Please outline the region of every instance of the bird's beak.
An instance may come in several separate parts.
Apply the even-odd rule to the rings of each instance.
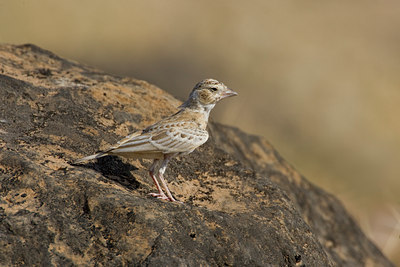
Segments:
[[[238,95],[239,94],[234,91],[228,88],[221,94],[221,99],[229,97]]]

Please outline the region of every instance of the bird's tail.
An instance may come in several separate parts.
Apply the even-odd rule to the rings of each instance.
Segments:
[[[96,154],[95,154],[79,159],[74,162],[74,164],[79,164],[86,161],[98,158],[103,157],[107,155],[108,154],[104,152],[100,152]]]

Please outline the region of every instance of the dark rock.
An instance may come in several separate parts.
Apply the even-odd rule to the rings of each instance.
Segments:
[[[95,265],[118,266],[126,265],[181,266],[213,265],[218,266],[393,266],[368,239],[336,198],[311,184],[281,157],[266,140],[220,124],[210,124],[211,138],[206,144],[188,156],[173,161],[167,171],[167,178],[176,197],[186,203],[182,205],[161,201],[147,195],[155,189],[147,173],[150,162],[145,160],[131,160],[109,157],[80,166],[70,165],[71,161],[106,147],[134,130],[140,129],[174,112],[180,103],[162,90],[143,81],[112,76],[86,66],[63,59],[34,45],[1,45],[0,50],[1,73],[0,78],[0,193],[0,262],[1,266],[30,265]]]

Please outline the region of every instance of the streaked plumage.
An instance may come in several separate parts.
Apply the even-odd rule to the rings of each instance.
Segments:
[[[176,156],[188,154],[198,147],[206,142],[208,138],[207,126],[209,114],[211,110],[219,100],[231,96],[237,95],[237,93],[227,88],[224,84],[213,79],[205,79],[197,84],[193,89],[187,101],[182,104],[178,112],[146,128],[142,131],[133,133],[121,140],[115,145],[106,150],[96,154],[77,160],[76,163],[102,157],[108,155],[117,155],[132,158],[149,158],[154,160],[149,172],[158,190],[158,193],[151,193],[152,196],[163,199],[172,201],[176,201],[169,190],[163,175],[170,159]],[[167,193],[164,193],[157,179],[158,177]]]

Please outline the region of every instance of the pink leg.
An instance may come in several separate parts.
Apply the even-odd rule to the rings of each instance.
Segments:
[[[170,199],[165,195],[154,174],[154,170],[157,165],[157,164],[159,160],[155,160],[150,168],[150,169],[149,173],[154,182],[155,186],[156,185],[158,192],[159,193],[150,193],[151,196],[166,200]]]
[[[159,177],[168,197],[168,199],[172,202],[177,202],[182,203],[184,202],[177,201],[172,195],[168,187],[167,183],[164,178],[163,175],[166,169],[167,165],[169,161],[169,158],[166,157],[162,163],[162,164],[159,170]]]
[[[157,188],[159,193],[150,193],[149,195],[153,196],[154,197],[166,200],[170,199],[164,194],[164,193],[161,188],[153,172],[149,171],[151,172],[149,172]]]

